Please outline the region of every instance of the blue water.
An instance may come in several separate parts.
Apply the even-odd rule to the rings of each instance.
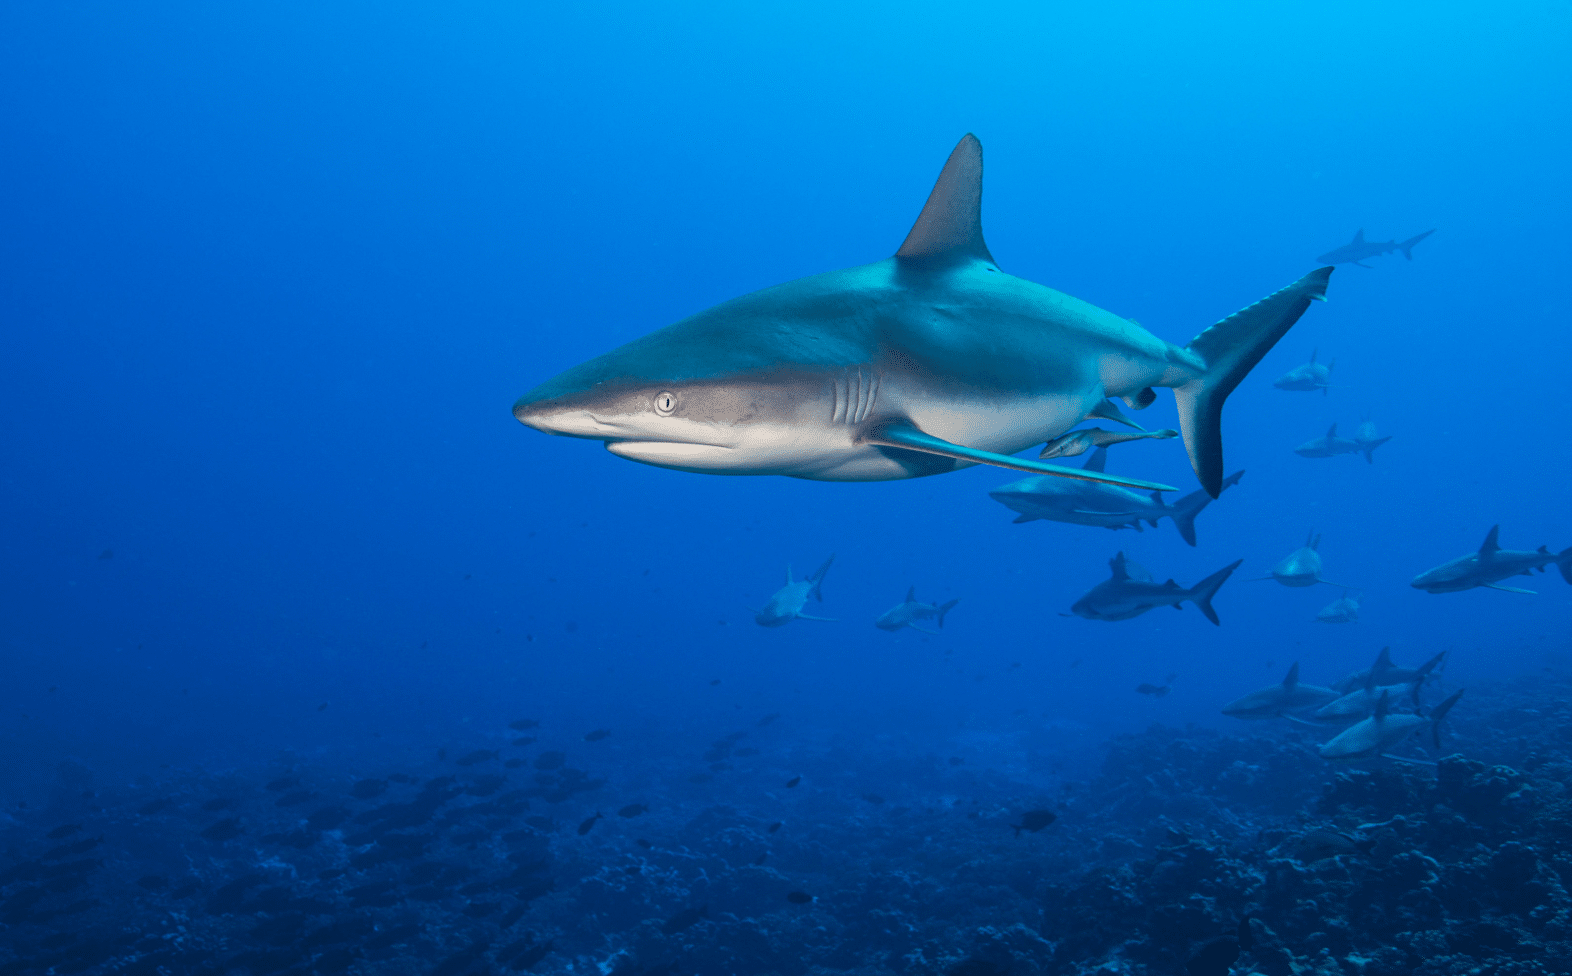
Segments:
[[[401,762],[498,741],[505,721],[528,714],[567,739],[612,728],[600,772],[629,779],[770,712],[788,716],[800,741],[882,742],[893,754],[966,753],[1005,740],[1088,765],[1106,736],[1159,722],[1232,728],[1217,707],[1301,662],[1306,680],[1333,681],[1389,645],[1403,664],[1449,648],[1452,686],[1566,663],[1572,592],[1551,570],[1527,596],[1481,590],[1436,597],[1409,588],[1413,574],[1475,548],[1495,522],[1508,548],[1572,546],[1566,423],[1569,112],[1565,5],[1223,5],[1042,10],[1041,6],[631,5],[11,4],[0,15],[0,322],[0,511],[0,801],[41,798],[65,758],[114,783],[172,768],[247,768],[286,753],[332,763]],[[1019,476],[984,467],[905,483],[845,484],[693,475],[627,463],[588,441],[545,437],[511,419],[513,399],[563,369],[724,299],[788,279],[888,257],[904,238],[949,150],[969,130],[985,145],[984,231],[1000,267],[1132,318],[1174,343],[1300,276],[1360,228],[1377,241],[1438,229],[1413,252],[1337,269],[1328,292],[1228,400],[1226,466],[1247,475],[1200,517],[1194,550],[1167,525],[1138,534],[1041,522],[1021,526],[985,492]],[[1183,584],[1244,558],[1216,601],[1220,629],[1189,607],[1110,624],[1063,616],[1119,550]],[[1314,529],[1329,578],[1363,590],[1362,620],[1342,627],[1313,622],[1340,590],[1254,582]],[[760,629],[748,609],[834,552],[819,622]],[[1115,447],[1109,471],[1194,488],[1179,441]],[[1394,439],[1375,456],[1305,460],[1291,450],[1336,422],[1348,437],[1367,413]],[[939,638],[872,628],[913,584],[923,600],[961,599]],[[1317,351],[1337,363],[1328,395],[1278,392],[1270,382]],[[1173,694],[1154,700],[1132,690],[1173,673]],[[1141,421],[1177,427],[1169,393]]]

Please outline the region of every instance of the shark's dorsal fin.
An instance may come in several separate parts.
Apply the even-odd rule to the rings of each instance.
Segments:
[[[1099,473],[1105,472],[1106,465],[1107,451],[1106,447],[1098,447],[1092,453],[1085,464],[1082,467],[1082,469]]]
[[[1492,527],[1484,541],[1477,552],[1481,558],[1488,558],[1494,555],[1500,548],[1498,542],[1499,524]]]
[[[910,586],[907,594],[905,600],[906,603],[910,603],[915,602],[915,586]]]
[[[1391,669],[1393,666],[1390,656],[1390,646],[1382,648],[1374,665],[1372,671],[1380,669]]]
[[[1315,551],[1318,547],[1319,539],[1313,527],[1308,533],[1305,547]]]
[[[1299,663],[1295,662],[1289,670],[1282,684],[1285,689],[1291,689],[1297,686],[1299,682]]]
[[[903,258],[937,257],[941,255],[964,256],[995,263],[984,242],[980,214],[982,167],[982,148],[978,139],[968,132],[951,153],[921,213],[895,256]]]
[[[1312,350],[1312,355],[1310,359],[1310,364],[1315,364],[1317,361],[1318,351],[1318,347]]]
[[[1362,227],[1355,234],[1351,242],[1353,244],[1360,244],[1364,242],[1364,233]]]
[[[1111,578],[1116,581],[1122,581],[1130,578],[1125,565],[1125,554],[1121,551],[1114,557],[1110,560]]]
[[[1326,436],[1329,442],[1330,441],[1336,438],[1337,428],[1337,424],[1333,422],[1328,431]]]
[[[793,581],[793,574],[791,565],[787,564],[786,571],[785,581],[787,585],[791,585]]]
[[[1376,704],[1373,717],[1378,722],[1383,721],[1387,716],[1390,708],[1389,697],[1389,692],[1383,691],[1380,698]]]

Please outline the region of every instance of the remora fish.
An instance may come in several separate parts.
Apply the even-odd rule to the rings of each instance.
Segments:
[[[1355,441],[1337,436],[1337,424],[1333,423],[1324,436],[1307,441],[1295,448],[1293,452],[1302,457],[1311,458],[1328,458],[1345,454],[1359,453],[1362,449],[1361,445]]]
[[[1434,233],[1434,229],[1427,231],[1401,242],[1390,240],[1386,242],[1365,241],[1363,229],[1359,229],[1349,243],[1334,249],[1318,257],[1317,262],[1331,265],[1350,263],[1366,268],[1372,267],[1361,262],[1366,259],[1387,254],[1396,251],[1401,251],[1407,260],[1412,260],[1411,250],[1415,245]]]
[[[1543,545],[1536,551],[1501,550],[1498,543],[1499,523],[1491,529],[1477,552],[1459,557],[1414,577],[1411,586],[1433,593],[1457,592],[1477,587],[1533,595],[1535,591],[1500,584],[1500,581],[1515,575],[1530,575],[1533,569],[1543,572],[1546,565],[1555,564],[1566,582],[1572,585],[1572,546],[1554,554]]]
[[[1255,720],[1289,717],[1290,713],[1324,705],[1338,698],[1338,693],[1330,688],[1305,684],[1299,682],[1299,664],[1295,661],[1282,682],[1248,694],[1224,706],[1221,713],[1240,719]]]
[[[991,491],[989,496],[1019,514],[1016,523],[1047,520],[1117,529],[1131,527],[1141,532],[1143,520],[1155,528],[1162,517],[1169,517],[1189,546],[1196,546],[1194,520],[1214,498],[1204,490],[1190,493],[1170,505],[1164,502],[1161,493],[1154,492],[1149,496],[1116,486],[1086,481],[1074,481],[1039,475],[1020,480]],[[1107,451],[1099,447],[1086,462],[1085,470],[1104,471]],[[1221,481],[1219,492],[1238,482],[1243,473],[1241,469]]]
[[[1310,362],[1294,368],[1274,381],[1274,387],[1281,390],[1311,392],[1319,390],[1325,395],[1329,385],[1330,372],[1335,365],[1335,359],[1327,364],[1320,364],[1317,360],[1318,350],[1313,350]]]
[[[1090,590],[1071,607],[1072,613],[1087,619],[1113,621],[1131,619],[1159,606],[1172,606],[1179,610],[1183,601],[1191,601],[1215,625],[1221,624],[1210,602],[1220,587],[1244,560],[1238,560],[1188,589],[1180,586],[1171,579],[1160,585],[1153,582],[1150,573],[1138,564],[1128,560],[1121,551],[1110,561],[1111,577]]]
[[[786,584],[774,593],[763,609],[755,611],[755,622],[764,627],[777,627],[782,626],[794,619],[835,622],[832,618],[824,618],[808,615],[802,612],[810,595],[822,603],[822,582],[835,557],[833,553],[812,575],[801,581],[795,581],[789,564],[786,571]]]
[[[917,626],[915,621],[936,617],[936,625],[942,629],[945,615],[958,603],[958,599],[951,600],[942,605],[936,605],[918,602],[915,597],[915,586],[909,588],[905,601],[885,613],[875,623],[875,627],[892,632],[908,627],[921,633],[938,636],[936,632]]]
[[[1373,464],[1373,454],[1374,450],[1392,439],[1392,435],[1381,437],[1374,422],[1366,417],[1361,423],[1356,433],[1354,440],[1360,452],[1364,453],[1368,463]]]
[[[1386,686],[1409,684],[1420,678],[1436,672],[1446,658],[1447,652],[1442,651],[1420,668],[1407,668],[1394,665],[1391,659],[1389,647],[1383,647],[1372,667],[1352,673],[1332,686],[1336,690],[1345,694],[1363,685],[1373,676],[1377,685]]]
[[[1390,698],[1387,692],[1382,693],[1371,716],[1348,728],[1320,747],[1319,754],[1328,760],[1352,762],[1382,757],[1405,763],[1416,763],[1411,759],[1389,755],[1387,751],[1427,724],[1431,727],[1433,745],[1440,747],[1439,724],[1464,693],[1460,690],[1445,700],[1429,715],[1390,712]]]
[[[1318,622],[1338,624],[1357,622],[1359,617],[1360,602],[1357,597],[1353,597],[1345,590],[1344,595],[1326,606],[1319,611],[1316,618]]]
[[[1257,578],[1251,581],[1274,580],[1285,586],[1298,588],[1311,586],[1321,583],[1337,586],[1343,585],[1321,579],[1322,560],[1317,551],[1321,536],[1312,529],[1304,546],[1287,556],[1274,567],[1268,577]]]
[[[1088,450],[1105,448],[1112,445],[1142,439],[1170,439],[1178,436],[1178,432],[1170,429],[1130,433],[1108,431],[1101,428],[1071,431],[1047,443],[1038,455],[1040,460],[1081,455]]]
[[[1174,388],[1186,451],[1203,488],[1215,497],[1223,480],[1220,416],[1224,399],[1315,299],[1323,299],[1331,268],[1322,268],[1201,332],[1183,348],[1157,338],[1138,325],[1062,293],[1000,272],[984,242],[980,217],[982,154],[979,140],[967,134],[952,153],[916,223],[895,256],[872,264],[805,278],[733,299],[568,370],[519,398],[512,411],[519,422],[549,433],[601,440],[612,453],[644,463],[700,473],[779,475],[830,481],[893,480],[945,473],[978,463],[1152,490],[1160,485],[1010,457],[1033,444],[1053,440],[1092,416],[1107,396],[1144,408],[1158,385]]]

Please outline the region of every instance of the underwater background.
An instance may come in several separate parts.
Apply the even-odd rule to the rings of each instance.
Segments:
[[[1572,591],[1554,571],[1518,581],[1538,594],[1418,592],[1414,575],[1476,548],[1495,523],[1507,549],[1572,547],[1565,421],[1572,11],[1565,4],[831,5],[240,4],[9,4],[0,14],[0,322],[0,663],[0,964],[5,972],[950,972],[1181,972],[1197,947],[1254,914],[1259,944],[1235,972],[1572,971],[1572,845],[1559,795],[1572,774]],[[952,146],[969,131],[986,147],[983,229],[1001,268],[1133,319],[1174,344],[1304,274],[1358,230],[1379,242],[1437,230],[1413,250],[1350,266],[1233,394],[1223,416],[1227,470],[1246,475],[1200,516],[1192,548],[1166,523],[1138,534],[1050,522],[1019,523],[987,493],[1021,475],[984,466],[920,480],[863,484],[701,476],[627,463],[590,441],[545,437],[511,418],[515,398],[570,366],[730,297],[808,274],[880,260],[898,248]],[[1449,652],[1427,704],[1467,687],[1426,767],[1336,767],[1317,756],[1318,730],[1226,718],[1220,707],[1300,666],[1304,681],[1330,685],[1387,647],[1405,665]],[[1065,615],[1119,552],[1187,585],[1240,558],[1210,624],[1192,606],[1112,624]],[[1360,594],[1357,623],[1315,620],[1344,589],[1252,582],[1318,531],[1325,577]],[[834,553],[817,621],[761,629],[750,610]],[[1115,446],[1109,472],[1195,488],[1180,442]],[[1390,440],[1374,457],[1302,458],[1295,446],[1369,417]],[[912,587],[923,601],[959,600],[938,637],[871,626]],[[1504,892],[1541,884],[1540,902],[1450,900],[1485,883],[1445,873],[1473,857]],[[1309,863],[1277,849],[1311,828],[1353,838],[1358,852]],[[1336,362],[1325,394],[1272,388],[1311,355]],[[1350,902],[1376,878],[1396,892],[1381,911]],[[1396,816],[1413,829],[1385,847],[1373,823]],[[1141,424],[1179,426],[1163,391]],[[1054,810],[1057,824],[1011,832],[1029,810]]]

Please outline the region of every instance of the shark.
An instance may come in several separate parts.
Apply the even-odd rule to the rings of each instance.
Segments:
[[[1111,577],[1093,588],[1071,606],[1072,614],[1093,620],[1116,621],[1131,619],[1159,606],[1172,606],[1178,610],[1185,601],[1192,602],[1215,626],[1221,623],[1210,602],[1217,591],[1244,560],[1238,560],[1188,589],[1180,586],[1172,578],[1160,585],[1155,583],[1149,571],[1119,552],[1110,562]]]
[[[1336,624],[1357,622],[1359,617],[1360,601],[1358,597],[1349,595],[1349,591],[1345,590],[1343,596],[1324,607],[1317,614],[1316,621]]]
[[[785,585],[773,594],[763,609],[755,611],[755,621],[761,626],[772,628],[783,626],[795,619],[829,622],[838,622],[834,619],[812,616],[802,612],[810,596],[822,603],[822,582],[835,557],[833,553],[813,574],[803,580],[794,580],[791,566],[787,567]]]
[[[1366,417],[1362,421],[1356,433],[1354,440],[1358,450],[1364,454],[1368,463],[1373,464],[1373,456],[1374,450],[1392,439],[1392,435],[1384,436],[1379,436],[1378,429],[1373,421]]]
[[[1293,713],[1321,706],[1337,699],[1340,695],[1332,689],[1303,683],[1299,680],[1299,663],[1295,662],[1290,668],[1283,681],[1243,696],[1225,705],[1222,714],[1245,720],[1261,720],[1288,717]]]
[[[1185,541],[1193,548],[1196,544],[1195,519],[1214,499],[1204,489],[1189,493],[1172,504],[1166,504],[1160,491],[1146,495],[1117,486],[1086,481],[1074,481],[1039,475],[1007,484],[990,492],[989,496],[1019,514],[1016,523],[1046,520],[1118,529],[1130,527],[1142,532],[1143,521],[1155,528],[1163,516],[1170,518]],[[1103,471],[1106,464],[1107,448],[1098,447],[1083,467],[1088,470]],[[1220,491],[1238,483],[1244,472],[1240,469],[1222,480]]]
[[[1411,586],[1434,594],[1455,592],[1480,587],[1521,594],[1534,595],[1536,591],[1505,585],[1500,581],[1518,575],[1529,576],[1536,568],[1543,574],[1547,565],[1556,565],[1565,581],[1572,586],[1572,546],[1553,554],[1545,545],[1534,551],[1501,550],[1498,542],[1499,528],[1498,524],[1491,528],[1480,548],[1475,552],[1459,557],[1418,575],[1411,581]]]
[[[1319,754],[1328,761],[1353,762],[1382,758],[1411,764],[1430,765],[1424,762],[1389,754],[1388,750],[1398,745],[1414,733],[1428,725],[1436,749],[1440,747],[1440,723],[1462,696],[1464,691],[1460,690],[1439,704],[1430,714],[1392,712],[1389,691],[1382,692],[1370,717],[1354,724],[1320,747]]]
[[[1321,579],[1322,561],[1317,550],[1322,537],[1312,529],[1304,546],[1290,554],[1274,566],[1269,576],[1258,578],[1253,581],[1274,580],[1285,586],[1295,588],[1311,586],[1322,583],[1337,586],[1344,585]]]
[[[1373,669],[1367,671],[1364,683],[1314,712],[1313,717],[1319,720],[1331,722],[1352,722],[1364,719],[1372,714],[1381,695],[1389,691],[1399,692],[1411,687],[1417,708],[1419,701],[1419,689],[1444,659],[1444,651],[1418,669],[1404,669],[1407,673],[1399,678],[1395,671],[1385,674]]]
[[[1401,242],[1391,240],[1384,242],[1366,241],[1363,229],[1359,229],[1349,243],[1334,249],[1318,257],[1317,262],[1330,265],[1350,263],[1367,269],[1373,267],[1362,263],[1364,260],[1401,250],[1406,260],[1412,260],[1412,248],[1429,236],[1434,233],[1434,229],[1422,233]]]
[[[894,632],[906,627],[931,636],[939,636],[936,631],[929,630],[917,625],[916,621],[934,618],[937,626],[942,629],[946,614],[958,604],[959,599],[953,599],[941,605],[928,604],[917,601],[915,595],[915,586],[909,588],[904,601],[885,613],[875,622],[875,626],[883,630]]]
[[[1335,360],[1325,364],[1317,362],[1318,348],[1312,352],[1310,361],[1291,370],[1274,381],[1274,388],[1287,391],[1313,392],[1319,390],[1325,395],[1330,385],[1330,374],[1335,365]]]
[[[1390,647],[1383,647],[1372,667],[1349,674],[1331,687],[1345,694],[1365,685],[1372,677],[1378,686],[1393,686],[1410,684],[1419,679],[1437,672],[1445,660],[1447,652],[1442,651],[1420,668],[1407,668],[1394,665],[1390,655]]]
[[[1324,300],[1332,267],[1322,267],[1203,330],[1182,347],[1162,340],[1136,323],[1058,291],[1002,272],[985,243],[981,222],[982,146],[970,133],[952,151],[916,221],[894,256],[873,263],[787,282],[724,302],[566,370],[524,394],[512,407],[516,420],[541,432],[600,441],[616,456],[660,467],[708,474],[771,475],[840,482],[895,480],[937,475],[980,464],[1146,490],[1174,490],[1160,484],[1013,457],[1033,444],[1052,441],[1093,416],[1110,396],[1137,410],[1153,403],[1159,386],[1173,389],[1185,450],[1202,488],[1215,497],[1223,484],[1222,409],[1227,396],[1315,300]]]
[[[1324,436],[1307,441],[1295,448],[1294,453],[1302,457],[1311,458],[1328,458],[1346,454],[1359,453],[1362,449],[1358,441],[1337,437],[1337,424],[1333,423]]]

